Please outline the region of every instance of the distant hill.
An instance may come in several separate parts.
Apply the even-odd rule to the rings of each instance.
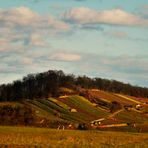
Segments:
[[[75,76],[71,74],[69,75],[64,74],[62,71],[56,71],[50,70],[43,73],[34,74],[30,74],[21,80],[17,80],[10,84],[4,84],[0,86],[0,125],[15,125],[32,126],[45,127],[56,128],[79,129],[91,129],[124,131],[139,132],[148,132],[148,88],[145,88],[134,86],[113,80],[109,80],[98,78],[91,78],[84,76]]]
[[[17,80],[13,82],[13,83],[0,85],[0,101],[15,101],[27,99],[45,98],[52,97],[57,97],[59,96],[64,92],[60,90],[62,89],[60,88],[64,87],[68,89],[72,89],[76,94],[80,93],[82,88],[87,89],[97,89],[106,91],[114,93],[124,94],[132,96],[139,97],[148,98],[148,88],[139,87],[137,86],[133,86],[129,84],[125,84],[121,82],[114,80],[110,80],[98,78],[90,78],[86,76],[76,76],[72,74],[64,74],[64,72],[62,71],[50,70],[44,73],[30,74],[26,76],[21,80]]]

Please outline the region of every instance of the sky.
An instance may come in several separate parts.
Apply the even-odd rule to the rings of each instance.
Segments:
[[[66,74],[85,75],[92,77],[99,77],[108,79],[112,79],[144,87],[148,87],[148,0],[0,0],[0,84],[9,83],[15,80],[20,79],[28,74],[42,72],[50,70],[63,70]]]

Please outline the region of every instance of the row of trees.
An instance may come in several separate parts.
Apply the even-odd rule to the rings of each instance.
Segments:
[[[25,99],[46,98],[51,96],[56,97],[60,95],[60,87],[65,87],[70,88],[76,90],[78,90],[78,88],[94,88],[111,92],[120,93],[121,93],[138,97],[144,97],[148,98],[148,88],[144,88],[136,86],[133,86],[129,84],[125,84],[114,80],[110,80],[98,78],[91,78],[84,76],[79,76],[77,77],[71,74],[70,75],[66,75],[63,71],[50,70],[44,73],[30,74],[26,76],[21,80],[17,80],[13,82],[13,83],[0,85],[0,101],[16,101]]]

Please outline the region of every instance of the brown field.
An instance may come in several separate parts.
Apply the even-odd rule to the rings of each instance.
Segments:
[[[124,105],[127,104],[132,104],[132,105],[136,104],[136,103],[130,100],[124,98],[113,93],[108,92],[100,90],[98,91],[91,91],[90,89],[89,94],[96,97],[105,99],[109,101],[117,101]],[[133,99],[135,99],[134,97]]]
[[[0,147],[16,148],[21,147],[29,147],[33,148],[34,147],[39,148],[41,147],[46,148],[50,147],[51,148],[109,148],[107,147],[112,148],[118,147],[125,148],[147,148],[148,146],[148,134],[146,133],[142,133],[114,132],[110,132],[94,130],[81,131],[77,130],[60,130],[54,129],[42,128],[24,127],[0,126]]]

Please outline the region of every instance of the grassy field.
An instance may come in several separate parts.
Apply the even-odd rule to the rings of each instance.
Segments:
[[[148,146],[148,134],[141,133],[137,133],[107,132],[94,130],[88,131],[68,130],[61,130],[42,128],[21,127],[18,127],[0,126],[0,147],[12,147],[10,148],[17,147],[33,147],[40,148],[38,147],[63,148],[114,148],[118,148],[116,147],[123,148],[147,148]]]
[[[83,114],[83,116],[84,116],[91,121],[92,120],[104,117],[107,117],[109,113],[105,111],[102,111],[101,109],[94,107],[92,103],[83,97],[76,95],[72,96],[70,96],[63,99],[60,99],[60,101],[64,102],[64,103],[73,108],[78,109],[76,110],[80,113],[78,114]]]

